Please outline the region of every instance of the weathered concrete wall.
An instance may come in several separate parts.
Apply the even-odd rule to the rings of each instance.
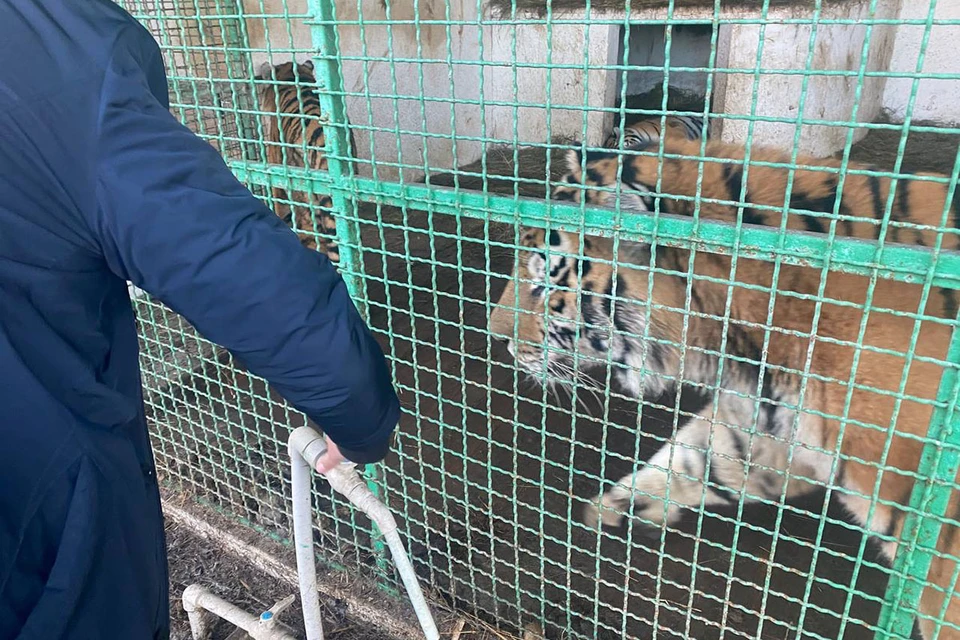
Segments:
[[[912,112],[912,119],[932,121],[942,124],[960,125],[960,80],[924,78],[918,81],[917,93]],[[920,71],[927,74],[949,73],[960,74],[960,53],[957,46],[960,41],[960,26],[935,24],[931,28],[923,65]],[[926,25],[901,25],[898,29],[890,70],[895,72],[916,73],[924,33]],[[883,106],[889,117],[895,121],[903,121],[915,80],[911,78],[887,78],[883,100]],[[939,0],[936,7],[934,18],[938,20],[960,20],[960,0]],[[930,2],[906,0],[900,15],[903,19],[926,20]]]
[[[861,79],[854,75],[829,75],[829,71],[851,71],[859,73],[865,55],[864,71],[884,70],[890,65],[896,31],[894,27],[875,25],[866,46],[867,27],[862,24],[818,24],[811,44],[811,24],[786,24],[773,22],[764,26],[753,24],[733,24],[721,29],[717,64],[735,71],[718,76],[719,88],[714,104],[714,112],[735,116],[773,117],[783,120],[799,120],[805,79],[803,74],[788,72],[807,68],[806,61],[810,59],[802,110],[802,119],[836,122],[872,122],[880,115],[886,78],[865,77],[858,101],[856,89]],[[800,134],[799,145],[801,152],[821,156],[830,155],[845,146],[849,128],[841,125],[803,124]],[[787,149],[793,148],[797,125],[791,122],[755,122],[754,140]],[[850,2],[823,8],[822,19],[862,20],[867,14],[869,2]],[[747,119],[723,119],[722,139],[733,142],[746,141],[749,123]],[[779,8],[771,11],[770,19],[809,18],[809,9]],[[876,18],[894,18],[899,10],[899,0],[879,0]],[[854,142],[866,135],[866,129],[856,129]]]
[[[550,64],[567,67],[551,71],[548,90],[546,27],[538,25],[511,27],[500,25],[478,26],[475,1],[460,0],[428,0],[418,0],[416,15],[413,2],[393,2],[389,16],[380,0],[360,0],[363,21],[401,20],[409,24],[359,26],[356,0],[337,0],[338,19],[348,23],[338,27],[344,68],[348,115],[353,123],[361,158],[376,158],[378,176],[393,179],[402,174],[411,180],[423,174],[424,165],[439,170],[479,159],[483,143],[547,143],[549,130],[555,136],[583,137],[584,121],[594,143],[599,143],[604,115],[586,110],[584,105],[603,105],[612,94],[608,74],[595,68],[609,62],[608,26],[554,25]],[[310,31],[300,16],[291,20],[250,18],[247,22],[248,36],[252,48],[272,50],[253,54],[255,67],[271,55],[275,63],[288,60],[295,49],[299,58],[308,58],[311,47]],[[412,24],[415,19],[465,21],[461,25]],[[283,4],[279,0],[265,0],[266,14],[281,14]],[[291,13],[306,13],[306,0],[287,0]],[[259,0],[244,0],[247,13],[262,13]],[[350,57],[367,58],[367,63]]]
[[[354,125],[361,158],[375,158],[377,175],[387,179],[419,179],[426,166],[438,171],[478,160],[485,144],[545,144],[549,134],[599,144],[613,117],[595,110],[616,104],[620,72],[601,68],[619,60],[622,31],[617,25],[553,24],[549,59],[546,25],[479,24],[474,0],[421,0],[392,4],[389,16],[381,0],[359,0],[364,26],[360,26],[357,0],[336,0],[342,54],[349,116]],[[716,66],[733,71],[714,75],[713,113],[729,115],[713,127],[726,141],[745,141],[748,124],[744,117],[775,118],[789,122],[755,122],[754,140],[786,148],[792,148],[804,85],[803,69],[811,47],[811,25],[783,24],[784,19],[809,18],[809,9],[771,8],[767,24],[733,24],[720,27]],[[914,70],[924,27],[874,25],[866,48],[867,27],[862,24],[818,24],[813,42],[802,118],[842,123],[875,121],[886,111],[892,118],[902,118],[910,93],[911,79],[864,78],[858,101],[856,76],[828,75],[836,71],[858,72],[865,54],[865,70]],[[275,62],[308,57],[312,48],[305,0],[287,0],[290,19],[282,17],[283,2],[274,0],[243,0],[247,14],[277,14],[276,18],[249,17],[246,24],[255,66],[270,56]],[[960,123],[960,80],[921,80],[913,118]],[[804,124],[800,132],[801,152],[827,156],[844,147],[849,130],[846,126]],[[923,72],[956,71],[954,47],[960,27],[935,25]],[[663,64],[662,39],[654,28],[633,28],[630,64]],[[703,66],[709,53],[709,38],[674,34],[671,66]],[[878,0],[877,18],[924,18],[928,3]],[[865,0],[826,5],[820,18],[865,19],[869,2]],[[676,76],[671,84],[690,91],[703,91],[705,74],[690,73]],[[960,18],[960,0],[939,0],[937,18]],[[651,74],[628,74],[628,95],[651,84]],[[706,10],[686,8],[675,12],[675,18],[699,17]],[[752,17],[743,9],[724,9],[722,19]],[[657,10],[634,11],[637,18],[656,18]],[[422,24],[433,20],[453,20],[457,25]],[[400,25],[368,24],[386,20],[408,21]],[[866,132],[860,128],[853,137],[858,141]]]

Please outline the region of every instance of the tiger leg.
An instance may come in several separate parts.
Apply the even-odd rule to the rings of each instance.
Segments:
[[[778,501],[783,497],[792,498],[811,492],[825,483],[830,468],[828,455],[813,451],[799,443],[811,441],[810,431],[817,428],[817,423],[803,418],[795,421],[796,412],[782,408],[772,410],[764,404],[758,412],[755,402],[741,394],[721,392],[715,418],[713,404],[708,405],[678,431],[675,441],[666,444],[638,471],[621,479],[617,485],[596,498],[584,511],[584,521],[593,526],[599,518],[604,524],[616,526],[633,503],[633,513],[655,525],[676,523],[683,508],[698,509],[702,501],[705,506],[728,506],[757,500]]]
[[[314,238],[315,234],[311,233],[313,227],[309,209],[297,204],[285,190],[281,188],[274,187],[272,190],[274,202],[274,210],[277,216],[288,226],[293,227],[302,245],[316,251],[317,244]]]
[[[583,519],[588,526],[595,527],[598,520],[609,526],[618,526],[633,504],[633,514],[653,525],[676,523],[683,508],[698,508],[702,500],[708,506],[735,504],[745,485],[746,462],[744,458],[746,434],[738,429],[727,426],[721,401],[717,419],[713,422],[713,404],[708,405],[678,430],[675,438],[656,452],[642,468],[622,478],[617,485],[598,496],[584,510]]]
[[[333,205],[332,200],[329,196],[321,196],[319,199],[321,233],[324,243],[324,249],[327,256],[335,267],[339,265],[340,257],[339,247],[336,238],[336,223],[332,213],[332,209]]]
[[[879,493],[880,500],[873,500],[877,477],[877,466],[858,462],[882,459],[885,438],[848,425],[842,448],[847,459],[841,483],[846,491],[836,493],[838,499],[861,527],[887,538],[878,540],[883,557],[892,566],[896,554],[906,515],[905,510],[895,505],[907,505],[913,488],[912,478],[891,468],[885,469],[881,478]],[[937,545],[938,554],[933,557],[927,577],[928,585],[922,593],[917,622],[924,640],[930,640],[935,636],[941,640],[960,640],[960,598],[956,593],[960,584],[954,584],[954,573],[958,567],[955,558],[960,557],[960,537],[958,527],[949,522],[944,522]],[[887,458],[887,466],[897,468],[914,468],[920,456],[920,442],[895,437],[891,442]],[[953,521],[960,521],[960,493],[953,492],[947,506],[946,517]],[[947,597],[951,598],[944,613],[945,623],[939,631],[935,630]],[[953,629],[947,622],[959,627]]]
[[[295,230],[302,245],[309,249],[314,250],[318,250],[318,243],[311,208],[298,204],[293,206],[293,218],[295,221]]]
[[[293,212],[287,193],[284,189],[276,187],[272,187],[273,209],[277,216],[287,225],[291,225]]]

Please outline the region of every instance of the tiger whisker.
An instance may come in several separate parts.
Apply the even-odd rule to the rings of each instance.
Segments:
[[[584,400],[584,396],[592,398],[596,401],[598,406],[602,408],[602,401],[599,395],[601,388],[598,382],[583,373],[578,371],[569,363],[560,361],[553,361],[548,364],[548,379],[555,394],[558,387],[566,392],[572,401],[577,390],[583,393],[576,393],[576,400],[583,410],[589,412],[589,408]]]

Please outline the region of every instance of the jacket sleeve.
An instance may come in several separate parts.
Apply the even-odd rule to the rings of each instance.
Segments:
[[[292,230],[237,181],[214,148],[177,122],[151,90],[157,78],[148,79],[135,55],[118,49],[102,87],[97,157],[97,201],[99,206],[91,223],[112,271],[158,298],[193,324],[206,337],[230,350],[250,370],[270,382],[289,402],[316,422],[354,463],[368,463],[384,458],[399,417],[399,404],[382,351],[352,304],[342,280],[326,257],[303,247]]]

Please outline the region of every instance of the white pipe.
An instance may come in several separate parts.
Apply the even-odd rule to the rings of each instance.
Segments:
[[[310,475],[314,464],[309,464],[303,454],[304,448],[299,441],[304,435],[297,437],[298,429],[291,434],[288,444],[289,453],[291,460],[291,475],[293,511],[294,538],[302,609],[307,640],[323,640],[324,635],[319,603],[315,564],[312,528],[312,488]],[[310,441],[304,446],[310,446]]]
[[[375,522],[387,543],[427,640],[440,640],[438,630],[400,536],[395,519],[387,507],[379,501],[359,475],[352,463],[345,463],[328,471],[325,476],[330,485]],[[294,509],[294,533],[296,541],[298,566],[301,584],[301,598],[306,610],[308,593],[303,592],[305,580],[313,580],[312,598],[316,599],[316,579],[312,549],[313,543],[309,510],[311,509],[309,478],[308,472],[305,484],[302,472],[292,474]],[[295,470],[300,465],[312,470],[321,455],[326,452],[326,444],[322,436],[310,427],[298,427],[289,437],[289,447]],[[297,527],[298,501],[302,510],[307,510],[308,518],[305,529]],[[304,565],[300,564],[302,546],[309,549],[308,558],[304,557]],[[299,452],[299,462],[294,453]]]
[[[168,502],[163,500],[164,517],[202,537],[208,538],[225,552],[253,565],[264,574],[297,589],[299,581],[296,567],[290,567],[270,553],[210,524],[204,520]],[[322,575],[318,574],[317,581],[321,599],[326,596],[345,601],[353,619],[362,620],[383,637],[410,638],[418,637],[420,632],[419,624],[415,617],[411,620],[406,617],[398,617],[394,608],[382,609],[375,600],[369,600],[357,594],[357,590],[345,585],[334,576],[324,580]]]
[[[247,632],[253,640],[296,640],[296,637],[275,626],[273,612],[266,612],[260,616],[253,615],[218,597],[197,584],[192,584],[185,589],[182,598],[184,608],[188,615],[194,640],[205,640],[209,631],[203,619],[203,610],[209,611]]]
[[[184,608],[187,614],[191,630],[191,635],[194,640],[208,640],[210,629],[208,628],[203,614],[205,609],[197,605],[196,601],[202,588],[195,584],[189,586],[184,590],[182,598]]]

